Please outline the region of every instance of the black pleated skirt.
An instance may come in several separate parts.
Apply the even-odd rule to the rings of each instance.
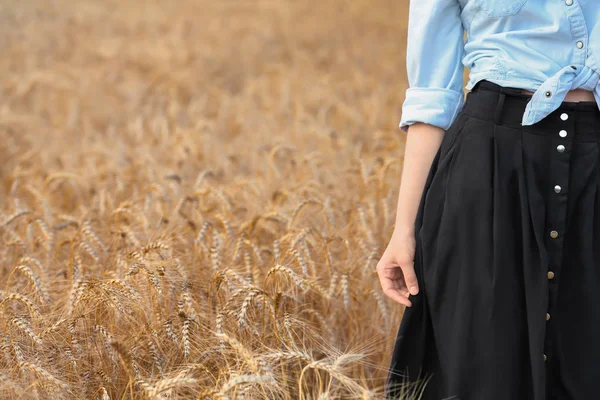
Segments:
[[[406,308],[398,331],[386,384],[386,399],[399,398],[430,400],[583,400],[600,399],[600,232],[600,112],[595,102],[563,102],[559,108],[534,125],[522,127],[521,119],[530,96],[515,88],[505,88],[485,80],[479,82],[467,96],[465,106],[446,133],[429,171],[415,222],[416,255],[414,263],[420,287],[418,295],[409,297],[414,306]]]

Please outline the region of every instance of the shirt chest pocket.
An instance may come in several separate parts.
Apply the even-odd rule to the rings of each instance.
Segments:
[[[514,15],[518,13],[519,11],[528,0],[478,0],[480,4],[481,10],[486,16],[494,18],[499,17],[504,17]]]

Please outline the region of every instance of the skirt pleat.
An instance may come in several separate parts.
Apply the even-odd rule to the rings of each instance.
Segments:
[[[586,104],[585,111],[564,104],[543,122],[531,127],[520,126],[520,118],[527,102],[525,97],[507,95],[502,111],[503,123],[496,119],[499,86],[487,82],[482,89],[470,92],[464,108],[448,131],[431,165],[415,221],[416,254],[414,264],[420,286],[420,293],[410,298],[414,306],[405,309],[398,331],[386,386],[387,399],[409,393],[423,400],[504,400],[591,399],[594,381],[600,382],[600,347],[595,343],[600,336],[600,274],[600,213],[594,212],[600,201],[598,136],[600,113]],[[566,111],[574,118],[566,123],[560,116]],[[558,135],[561,129],[568,131],[569,136]]]

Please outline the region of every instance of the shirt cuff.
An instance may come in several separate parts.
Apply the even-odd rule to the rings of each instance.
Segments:
[[[408,126],[416,122],[421,122],[430,124],[447,130],[451,125],[462,108],[465,101],[463,91],[457,92],[453,90],[441,88],[434,88],[415,87],[406,89],[406,96],[402,106],[402,114],[399,126],[402,131],[408,132]]]

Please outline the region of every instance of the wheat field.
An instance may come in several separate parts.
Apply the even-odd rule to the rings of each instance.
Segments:
[[[235,1],[81,0],[0,0],[0,385],[0,399],[381,399],[391,351],[403,309],[382,294],[374,268],[392,232],[406,136],[397,128],[405,87],[406,1],[278,0]]]

